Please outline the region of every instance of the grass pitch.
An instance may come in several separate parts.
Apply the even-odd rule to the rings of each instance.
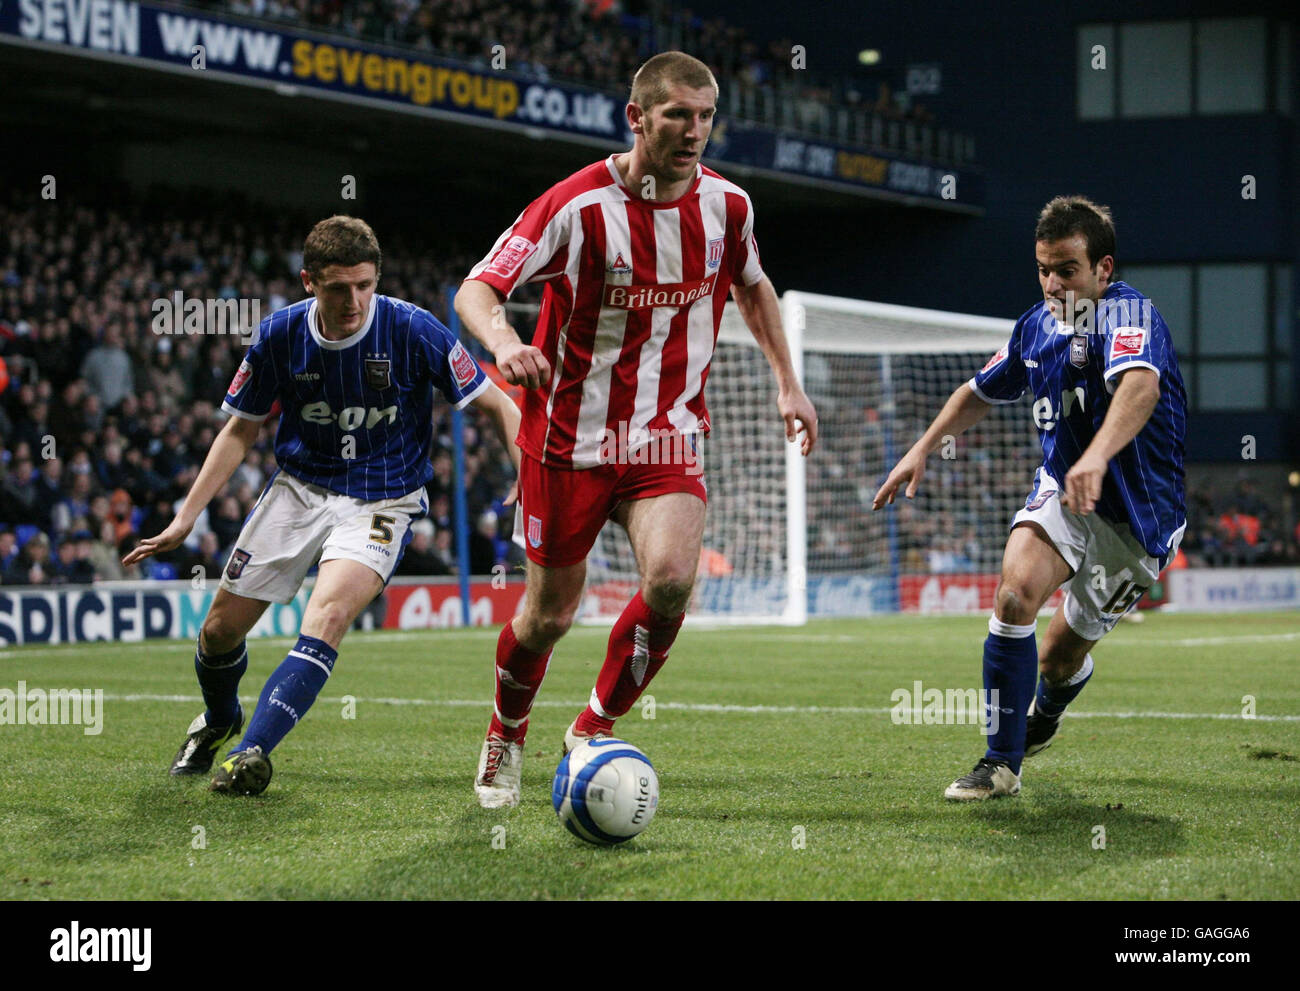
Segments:
[[[103,733],[88,737],[80,726],[0,726],[0,899],[844,898],[1293,899],[1300,897],[1300,671],[1300,621],[1294,613],[1231,616],[1151,615],[1143,626],[1123,625],[1096,650],[1097,674],[1074,706],[1053,749],[1026,763],[1020,797],[970,805],[944,802],[941,790],[983,753],[984,740],[973,725],[902,725],[891,719],[892,693],[903,688],[978,688],[985,619],[897,617],[813,623],[803,629],[685,629],[652,691],[655,717],[634,709],[618,730],[649,753],[662,779],[659,813],[646,833],[620,848],[598,849],[570,837],[556,821],[548,796],[563,730],[586,699],[603,654],[606,630],[575,629],[560,645],[531,722],[521,807],[497,812],[478,809],[470,786],[490,707],[495,631],[349,634],[325,694],[274,754],[275,777],[263,797],[244,799],[209,794],[204,780],[172,780],[166,770],[200,704],[189,643],[108,644],[0,650],[0,688],[99,688],[105,692]],[[246,712],[290,642],[254,641],[242,693]],[[1243,719],[1244,696],[1252,696],[1257,719]],[[346,718],[345,696],[355,696],[355,718]]]

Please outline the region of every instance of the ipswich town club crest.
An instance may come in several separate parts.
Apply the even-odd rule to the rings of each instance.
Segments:
[[[1088,341],[1086,335],[1076,335],[1071,337],[1070,346],[1070,360],[1072,365],[1082,368],[1087,364],[1088,348]]]
[[[232,553],[227,565],[226,571],[226,575],[229,580],[233,581],[238,579],[251,557],[250,553],[236,548]]]
[[[367,383],[372,389],[383,390],[391,387],[391,361],[387,359],[378,359],[366,358],[364,362]]]

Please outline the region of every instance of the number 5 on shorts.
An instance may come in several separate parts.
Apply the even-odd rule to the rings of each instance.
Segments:
[[[396,522],[395,518],[375,513],[372,517],[372,528],[367,540],[382,544],[389,544],[393,539],[392,525]]]
[[[1133,581],[1124,581],[1102,609],[1102,613],[1106,614],[1123,613],[1133,606],[1147,589],[1143,587],[1137,586]]]

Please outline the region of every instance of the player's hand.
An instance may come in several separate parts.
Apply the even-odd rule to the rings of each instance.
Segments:
[[[904,493],[907,499],[913,499],[925,470],[925,456],[913,449],[898,462],[874,497],[872,507],[873,511],[878,510],[884,506],[893,503],[898,490],[904,483],[908,483]]]
[[[503,506],[510,506],[516,504],[518,499],[518,482],[517,480],[512,484],[508,493],[503,501]]]
[[[1077,514],[1086,515],[1092,512],[1101,494],[1103,481],[1108,467],[1105,461],[1090,455],[1086,451],[1065,476],[1064,487],[1063,504]]]
[[[122,560],[122,565],[128,567],[153,555],[171,550],[179,546],[189,534],[192,529],[193,524],[186,525],[175,519],[167,528],[155,537],[142,539]]]
[[[497,366],[502,373],[507,383],[528,388],[537,388],[546,384],[550,376],[550,366],[540,350],[541,349],[520,342],[504,344],[494,355]]]
[[[818,418],[814,407],[802,389],[796,387],[792,391],[778,393],[778,409],[784,421],[787,441],[792,442],[802,433],[801,452],[804,457],[808,456],[815,446],[818,435]]]

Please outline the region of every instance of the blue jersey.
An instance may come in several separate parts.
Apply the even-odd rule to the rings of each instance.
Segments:
[[[431,313],[404,301],[375,294],[365,324],[355,333],[340,342],[324,339],[318,329],[316,299],[306,299],[264,318],[223,402],[223,411],[249,420],[265,420],[277,399],[283,408],[274,446],[279,468],[301,480],[359,500],[374,501],[398,497],[422,487],[432,476],[431,453],[434,386],[458,409],[486,390],[490,382],[469,353]]]
[[[1165,558],[1176,534],[1185,524],[1184,485],[1184,443],[1186,423],[1186,397],[1169,329],[1148,298],[1123,282],[1114,282],[1098,303],[1090,326],[1081,321],[1077,329],[1059,324],[1043,300],[1019,318],[1009,341],[969,383],[984,401],[996,404],[1016,401],[1028,388],[1034,398],[1033,415],[1043,449],[1043,462],[1035,481],[1035,494],[1044,471],[1063,486],[1066,473],[1084,452],[1103,423],[1120,373],[1133,368],[1148,368],[1159,374],[1160,398],[1150,418],[1131,443],[1111,459],[1095,511],[1110,523],[1125,524],[1152,557]]]

